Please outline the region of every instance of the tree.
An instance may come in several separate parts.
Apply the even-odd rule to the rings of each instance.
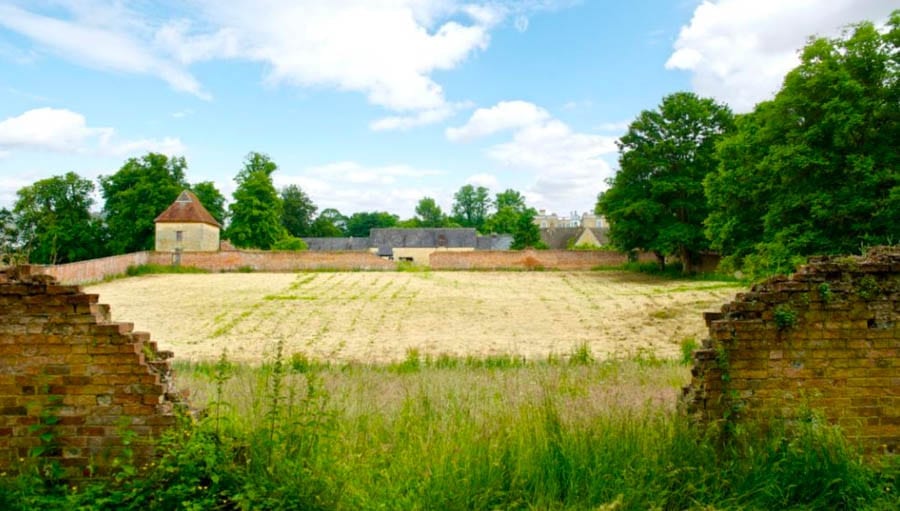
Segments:
[[[487,217],[490,204],[488,189],[480,186],[476,188],[472,184],[468,184],[461,187],[454,195],[454,201],[452,207],[453,219],[463,227],[472,227],[481,230]]]
[[[496,194],[494,205],[498,211],[503,208],[510,207],[518,212],[522,212],[527,208],[524,196],[519,192],[513,189],[508,189],[504,191]]]
[[[347,217],[340,213],[337,209],[331,208],[325,208],[318,216],[315,220],[312,227],[312,237],[341,237],[346,235]]]
[[[538,225],[534,222],[534,218],[537,213],[533,208],[527,208],[517,217],[515,229],[513,233],[513,242],[510,248],[518,250],[528,248],[546,248],[546,245],[542,242]]]
[[[47,264],[57,264],[89,259],[102,254],[102,249],[99,245],[100,235],[100,223],[91,215],[90,208],[94,202],[91,195],[95,188],[91,181],[70,172],[62,176],[56,176],[36,182],[19,190],[13,212],[23,244],[31,262]]]
[[[351,215],[347,222],[347,235],[353,237],[368,237],[370,229],[377,228],[386,228],[395,227],[400,219],[396,216],[386,212],[376,212],[358,212]]]
[[[447,217],[436,203],[434,199],[429,197],[425,197],[420,200],[415,209],[416,215],[415,224],[420,227],[432,228],[447,227]]]
[[[655,252],[662,267],[667,255],[679,255],[685,272],[690,271],[698,252],[709,248],[703,224],[708,212],[702,184],[706,175],[715,170],[718,163],[714,145],[734,127],[733,115],[727,107],[690,93],[680,92],[665,97],[657,110],[643,111],[630,125],[626,134],[618,141],[620,171],[608,181],[609,189],[598,197],[596,212],[606,217],[610,224],[609,238],[617,248],[628,251],[638,249]]]
[[[281,198],[283,206],[282,223],[285,228],[290,235],[296,237],[306,237],[311,235],[313,231],[313,225],[317,207],[304,191],[298,185],[289,185],[281,190]]]
[[[0,265],[12,264],[17,259],[17,255],[20,251],[18,231],[15,221],[15,217],[12,212],[5,208],[0,208]]]
[[[892,14],[886,32],[880,32],[869,22],[850,27],[839,39],[812,39],[802,51],[800,65],[787,74],[782,87],[773,100],[759,104],[738,126],[738,131],[720,144],[720,167],[706,182],[707,198],[716,207],[726,206],[711,214],[706,224],[713,245],[754,274],[793,270],[793,264],[807,255],[851,253],[866,245],[896,242],[900,217],[900,153],[896,150],[900,134],[900,9]]]
[[[236,247],[267,249],[287,235],[282,224],[282,202],[272,182],[271,175],[277,167],[268,157],[252,151],[245,159],[244,168],[239,171],[235,179],[238,185],[233,195],[233,201],[229,206],[231,221],[225,234]]]
[[[226,218],[225,198],[217,188],[212,181],[205,181],[193,185],[191,189],[204,207],[220,225],[224,226]]]
[[[519,218],[527,209],[524,197],[517,191],[512,189],[508,189],[497,194],[494,203],[496,209],[495,213],[491,215],[487,218],[483,227],[483,232],[500,233],[507,233],[511,234],[515,232],[517,227]]]
[[[101,193],[104,199],[103,213],[109,234],[108,247],[110,253],[117,254],[153,249],[155,230],[154,220],[161,213],[178,197],[179,193],[188,187],[185,177],[186,162],[183,157],[170,157],[155,153],[149,153],[139,159],[131,158],[113,175],[100,177]]]

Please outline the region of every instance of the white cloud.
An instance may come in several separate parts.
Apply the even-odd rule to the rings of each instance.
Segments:
[[[470,184],[476,186],[481,186],[485,187],[489,189],[496,189],[499,185],[499,181],[497,177],[491,174],[484,173],[480,173],[471,176],[466,179],[466,184]]]
[[[370,123],[370,128],[374,131],[387,131],[396,130],[405,131],[415,127],[433,124],[443,121],[451,117],[459,110],[469,106],[469,102],[461,102],[456,104],[445,104],[437,108],[421,111],[412,115],[396,116],[391,116],[379,119]]]
[[[568,0],[339,0],[324,2],[320,0],[200,0],[178,5],[177,15],[162,15],[148,3],[124,3],[117,0],[96,0],[80,2],[65,1],[52,11],[35,7],[0,6],[0,25],[30,38],[38,47],[85,66],[105,70],[157,76],[177,90],[189,92],[205,99],[210,97],[188,69],[193,63],[215,60],[238,59],[265,64],[265,82],[305,87],[325,87],[365,94],[371,104],[405,114],[375,121],[372,129],[405,129],[446,119],[450,108],[443,89],[431,76],[434,71],[455,69],[472,55],[489,47],[491,30],[511,17],[520,30],[527,27],[527,14],[569,4]]]
[[[529,20],[525,15],[520,15],[515,18],[514,24],[515,28],[520,32],[525,32],[528,28],[529,24]]]
[[[553,210],[566,211],[592,208],[595,197],[603,186],[604,179],[612,175],[612,170],[603,157],[616,152],[615,137],[574,132],[567,124],[551,117],[547,111],[533,104],[522,101],[499,102],[495,107],[477,110],[463,127],[447,129],[447,136],[450,140],[461,141],[492,134],[504,130],[513,130],[512,140],[491,146],[485,151],[488,157],[505,168],[532,176],[532,183],[526,193],[535,206]]]
[[[844,25],[865,20],[882,21],[897,5],[896,0],[830,0],[826,2],[814,0],[719,0],[704,2],[697,7],[689,25],[683,27],[674,46],[674,51],[666,63],[666,69],[678,69],[692,72],[694,90],[700,95],[713,97],[728,104],[738,112],[750,111],[757,102],[771,98],[780,88],[784,75],[799,63],[798,51],[803,47],[809,36],[836,36]]]
[[[186,149],[178,138],[167,137],[161,140],[145,139],[117,141],[115,129],[107,127],[89,127],[84,116],[70,110],[44,107],[27,111],[20,115],[0,121],[0,148],[10,151],[19,150],[46,150],[63,153],[90,153],[109,156],[121,156],[149,151],[160,152],[167,154],[183,154]]]
[[[100,15],[101,9],[86,9],[76,10],[76,15],[80,13],[85,17],[74,20],[65,20],[37,14],[9,5],[0,5],[0,25],[31,38],[40,46],[64,58],[88,67],[139,74],[148,74],[158,76],[177,90],[191,93],[203,98],[209,97],[195,78],[182,67],[158,55],[139,38],[130,32],[135,28],[128,18],[116,19]]]
[[[502,131],[515,129],[540,123],[550,118],[549,112],[529,102],[516,100],[517,101],[503,101],[490,108],[481,108],[475,111],[466,124],[458,128],[447,128],[446,133],[447,138],[452,141],[466,141],[486,136]]]
[[[432,184],[432,178],[444,175],[444,171],[417,168],[407,165],[366,166],[353,161],[343,161],[308,168],[301,172],[292,174],[279,172],[273,175],[274,182],[279,187],[294,184],[298,185],[310,196],[320,209],[335,208],[345,214],[361,211],[387,210],[404,218],[410,218],[418,201],[425,196],[436,198],[439,203],[448,201],[448,192]]]

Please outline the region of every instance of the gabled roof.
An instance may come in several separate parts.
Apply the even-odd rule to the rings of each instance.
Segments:
[[[222,227],[203,206],[195,194],[185,189],[172,204],[162,213],[155,220],[156,223],[203,223],[218,227]]]

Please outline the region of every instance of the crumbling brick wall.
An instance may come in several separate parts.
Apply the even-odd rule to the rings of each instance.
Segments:
[[[750,292],[738,294],[734,301],[723,306],[720,313],[706,313],[711,336],[694,355],[693,381],[685,390],[687,410],[705,421],[781,418],[790,419],[810,411],[822,413],[827,420],[841,426],[847,435],[871,451],[896,453],[900,444],[900,276],[900,249],[880,247],[872,250],[864,257],[814,258],[791,277],[778,277],[753,287]]]
[[[32,267],[0,268],[0,472],[12,469],[23,460],[37,459],[57,462],[72,477],[104,472],[123,451],[123,434],[133,438],[134,463],[140,463],[152,455],[152,445],[147,440],[158,436],[175,422],[175,397],[171,393],[170,352],[159,352],[147,333],[132,331],[133,324],[109,322],[109,307],[98,303],[98,295],[83,293],[79,287],[59,285],[51,276],[31,273]]]

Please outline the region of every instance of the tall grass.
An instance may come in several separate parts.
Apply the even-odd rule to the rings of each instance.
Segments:
[[[194,391],[194,403],[213,402],[208,415],[194,420],[162,441],[160,463],[120,482],[90,484],[76,489],[43,486],[24,475],[0,483],[0,507],[6,509],[63,508],[106,509],[506,509],[896,509],[899,464],[867,465],[836,429],[809,415],[808,420],[761,429],[740,427],[726,441],[713,429],[701,431],[675,410],[675,397],[689,370],[678,362],[646,357],[631,360],[597,361],[584,350],[576,350],[569,361],[531,362],[514,358],[485,365],[451,357],[423,358],[412,352],[402,364],[416,364],[415,370],[400,370],[397,366],[331,365],[311,362],[303,356],[278,356],[270,363],[254,367],[229,363],[224,358],[213,364],[178,365],[178,382]]]

